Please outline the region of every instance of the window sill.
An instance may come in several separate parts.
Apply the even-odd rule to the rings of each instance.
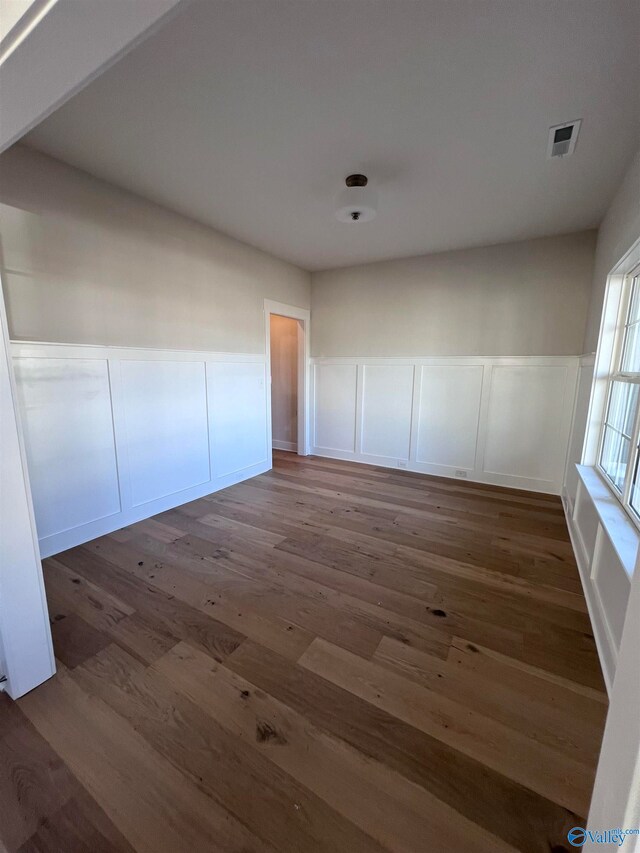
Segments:
[[[611,542],[625,571],[629,578],[633,577],[640,544],[640,532],[598,472],[594,467],[582,465],[576,465],[577,472],[584,487],[588,493],[593,503],[601,523]]]

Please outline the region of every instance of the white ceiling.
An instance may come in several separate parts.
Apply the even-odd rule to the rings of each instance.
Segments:
[[[26,137],[30,145],[310,270],[579,230],[597,226],[640,140],[640,2],[631,0],[282,0],[194,0],[183,12],[72,99]],[[333,217],[333,206],[346,174],[364,171],[380,192],[378,217],[370,223],[342,224]],[[577,118],[584,119],[575,154],[565,160],[546,160],[548,126]]]

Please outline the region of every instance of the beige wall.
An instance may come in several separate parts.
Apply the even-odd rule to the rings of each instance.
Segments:
[[[294,319],[272,314],[270,319],[272,418],[272,441],[297,445],[297,407],[298,377],[297,373],[298,355],[298,322]]]
[[[601,224],[598,234],[594,270],[592,294],[584,345],[584,353],[594,352],[597,346],[607,278],[611,271],[640,237],[640,149],[628,170]]]
[[[321,272],[312,274],[312,351],[314,356],[547,355],[573,355],[581,353],[591,287],[596,231],[410,258]]]
[[[17,145],[0,157],[0,236],[3,260],[3,282],[12,339],[236,352],[264,353],[265,345],[263,300],[267,298],[307,308],[310,300],[310,274],[273,257],[32,150]]]

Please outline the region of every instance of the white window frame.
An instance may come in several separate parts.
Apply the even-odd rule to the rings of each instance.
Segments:
[[[637,402],[630,437],[629,456],[622,491],[618,489],[601,463],[610,402],[614,382],[640,385],[640,372],[631,372],[622,370],[622,360],[629,327],[634,324],[628,323],[634,286],[640,290],[640,263],[624,275],[614,338],[611,365],[606,381],[606,387],[595,463],[597,469],[614,496],[621,504],[635,525],[640,528],[640,507],[634,508],[631,504],[631,493],[636,473],[640,463],[640,395]]]

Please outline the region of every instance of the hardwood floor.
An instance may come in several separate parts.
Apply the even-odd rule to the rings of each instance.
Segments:
[[[190,851],[332,851],[437,851],[561,851],[571,849],[565,834],[587,814],[607,705],[591,629],[559,499],[342,462],[275,453],[274,471],[50,558],[43,564],[59,674],[18,702],[0,701],[0,836],[9,851]]]

